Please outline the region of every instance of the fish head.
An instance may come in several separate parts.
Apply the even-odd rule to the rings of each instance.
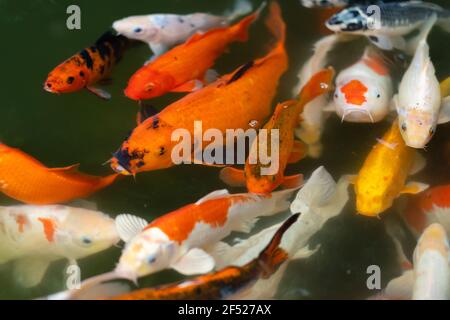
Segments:
[[[371,19],[369,15],[364,11],[362,7],[351,7],[341,11],[330,18],[326,23],[327,28],[334,32],[350,32],[354,33],[361,32],[367,30]]]
[[[421,258],[427,252],[433,251],[440,254],[446,262],[450,253],[449,244],[447,236],[446,231],[442,225],[438,223],[434,223],[429,226],[424,231],[419,239],[418,244],[414,252],[414,264],[417,264]]]
[[[114,22],[113,27],[117,33],[124,36],[128,38],[145,42],[153,41],[157,40],[158,30],[153,24],[148,16],[134,16],[126,18]]]
[[[392,92],[381,83],[374,79],[370,79],[359,77],[355,77],[348,80],[343,81],[337,84],[334,96],[334,101],[337,113],[343,120],[353,122],[376,122],[380,121],[388,114],[392,97]]]
[[[437,117],[433,115],[433,113],[417,109],[412,109],[408,110],[398,110],[399,118],[399,125],[401,134],[406,144],[410,147],[419,149],[424,148],[431,139],[436,131],[437,121]]]
[[[174,139],[176,136],[176,131],[170,126],[165,124],[157,115],[147,119],[137,127],[122,145],[118,151],[114,153],[113,157],[110,161],[112,169],[117,172],[124,175],[134,175],[143,171],[149,171],[167,168],[179,163],[172,159],[172,149],[178,144],[184,147],[182,151],[180,157],[187,155],[190,158],[191,153],[189,153],[191,146],[190,142],[191,136],[186,130],[180,129],[184,133],[182,142],[178,142],[178,139]]]
[[[158,97],[174,89],[175,83],[175,79],[169,74],[156,71],[151,69],[151,66],[144,66],[132,76],[124,92],[127,97],[134,100],[145,100],[153,98]]]
[[[169,268],[172,262],[177,258],[178,248],[178,244],[170,240],[164,232],[157,228],[150,228],[145,230],[133,238],[126,246],[123,251],[116,269],[116,273],[120,274],[123,277],[131,280],[152,274],[159,271]]]
[[[71,65],[70,60],[62,64],[54,69],[48,76],[44,84],[44,90],[51,93],[67,93],[74,92],[78,91],[82,89],[86,86],[87,82],[88,71],[83,68],[76,67]]]
[[[76,258],[80,258],[88,256],[107,249],[119,242],[120,238],[116,229],[114,220],[108,216],[98,211],[89,210],[81,208],[65,207],[66,213],[63,219],[59,219],[56,231],[56,242],[60,244],[65,252],[69,252],[71,257]]]

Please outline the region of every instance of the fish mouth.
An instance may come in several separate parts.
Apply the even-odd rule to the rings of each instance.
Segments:
[[[368,117],[372,123],[375,123],[374,119],[369,110],[364,109],[348,108],[344,110],[344,113],[341,119],[341,122],[344,122],[346,117],[347,117],[353,113],[360,113],[365,115],[368,116]],[[357,122],[359,122],[358,120]]]

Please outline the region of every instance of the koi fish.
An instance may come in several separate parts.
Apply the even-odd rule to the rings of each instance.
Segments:
[[[398,95],[393,99],[399,116],[399,124],[403,138],[408,146],[415,148],[424,148],[434,135],[437,125],[450,120],[450,118],[443,117],[439,119],[443,102],[441,97],[440,86],[435,74],[435,69],[429,55],[429,47],[426,40],[429,33],[436,20],[436,16],[433,16],[423,29],[422,36],[413,59],[409,67],[405,73],[400,83]],[[450,104],[444,105],[444,107],[450,108]]]
[[[107,92],[94,86],[98,82],[105,80],[109,77],[114,66],[121,58],[125,49],[129,46],[129,41],[126,37],[113,35],[111,32],[107,32],[99,38],[93,46],[84,49],[59,65],[49,74],[44,84],[44,90],[56,94],[77,92],[85,88],[99,97],[105,99],[110,99],[111,95]]]
[[[115,171],[125,175],[166,168],[173,166],[172,153],[178,142],[172,140],[172,134],[176,129],[185,128],[193,137],[195,121],[202,121],[202,129],[216,128],[225,134],[227,129],[241,129],[258,128],[260,123],[267,119],[271,113],[271,103],[275,95],[279,79],[286,70],[288,65],[287,55],[284,47],[285,31],[285,25],[278,5],[274,2],[271,6],[271,12],[267,23],[272,32],[277,36],[278,41],[276,46],[267,56],[247,64],[230,74],[224,76],[202,89],[188,95],[163,109],[160,113],[149,118],[135,128],[128,139],[124,142],[111,161],[111,166]],[[192,160],[192,154],[186,155],[187,160]],[[216,112],[226,106],[226,112]],[[256,122],[256,127],[252,124]]]
[[[99,177],[82,174],[77,171],[79,164],[63,168],[48,168],[34,158],[18,149],[9,147],[4,144],[0,144],[0,191],[12,198],[25,203],[38,205],[64,203],[79,198],[86,197],[112,184],[118,176],[116,173],[106,177]]]
[[[241,267],[228,267],[216,272],[179,282],[154,288],[141,289],[127,294],[117,296],[112,299],[116,300],[199,300],[237,299],[250,287],[259,279],[269,279],[288,258],[288,255],[283,249],[279,247],[284,235],[297,220],[299,215],[297,214],[287,219],[275,234],[270,242],[258,256],[258,257]]]
[[[326,93],[332,89],[332,81],[334,73],[334,69],[327,69],[321,71],[314,75],[301,91],[298,100],[294,100],[279,104],[276,108],[272,117],[263,128],[269,137],[273,134],[273,130],[277,130],[279,145],[277,150],[270,150],[271,153],[277,153],[278,169],[275,173],[264,174],[263,168],[269,169],[273,163],[265,164],[261,163],[261,159],[257,156],[258,152],[258,145],[264,140],[260,133],[258,138],[253,143],[250,150],[250,155],[245,166],[245,170],[240,170],[229,167],[222,169],[221,174],[221,179],[225,182],[231,185],[246,185],[249,192],[257,194],[269,194],[279,186],[282,185],[288,188],[293,188],[301,185],[303,181],[301,174],[288,177],[284,175],[288,162],[293,163],[298,161],[306,156],[305,147],[299,142],[294,140],[294,130],[298,123],[299,116],[303,110],[305,105],[319,96]],[[252,157],[257,161],[255,164],[251,161]]]
[[[407,208],[404,213],[403,217],[408,225],[413,231],[415,234],[420,235],[424,230],[428,226],[435,222],[440,223],[447,231],[450,235],[450,185],[443,185],[434,187],[410,199]]]
[[[393,84],[388,67],[379,54],[369,47],[365,51],[363,56],[357,63],[342,71],[338,76],[336,82],[336,90],[334,96],[334,107],[337,114],[343,121],[354,122],[369,122],[374,123],[383,120],[387,115],[391,108],[391,103],[393,96]]]
[[[323,225],[330,219],[341,213],[349,199],[348,188],[349,182],[344,176],[336,183],[324,167],[318,167],[311,175],[294,200],[291,205],[291,212],[301,214],[297,222],[292,225],[279,246],[288,253],[289,261],[308,258],[317,251],[308,249],[308,243],[312,236],[322,229]],[[258,254],[270,240],[281,225],[277,224],[263,230],[247,239],[241,241],[235,245],[226,247],[219,250],[210,252],[216,262],[216,268],[220,269],[230,265],[241,266],[255,258]],[[286,261],[270,279],[261,279],[240,298],[247,299],[273,299],[288,263]]]
[[[216,59],[225,51],[229,44],[235,41],[240,41],[245,42],[248,38],[248,29],[255,20],[259,14],[259,11],[242,20],[238,23],[230,27],[225,27],[213,29],[203,34],[196,34],[184,43],[174,48],[150,62],[137,71],[131,78],[125,91],[125,95],[129,98],[135,100],[144,100],[154,98],[165,94],[169,92],[191,92],[199,89],[206,83],[211,72],[210,68],[212,67]]]
[[[400,2],[385,3],[382,1],[373,6],[373,4],[356,5],[342,10],[327,21],[326,25],[330,30],[335,32],[366,36],[373,44],[384,50],[391,50],[396,49],[410,51],[411,48],[405,40],[404,37],[420,27],[424,24],[435,14],[439,19],[439,25],[448,32],[450,32],[450,12],[435,4],[420,1]]]
[[[196,13],[184,15],[168,14],[155,14],[135,16],[128,17],[114,22],[113,27],[118,33],[130,39],[141,41],[147,43],[152,51],[155,58],[174,46],[184,42],[196,33],[203,33],[213,28],[222,27],[226,26],[237,17],[245,15],[252,11],[252,5],[248,1],[242,0],[238,0],[233,11],[225,14],[224,16],[219,16],[203,13]]]
[[[359,5],[365,4],[367,5],[382,2],[378,0],[301,0],[301,4],[305,7],[310,8],[341,8],[346,6]],[[410,1],[408,0],[382,0],[383,3],[392,2],[397,2]]]
[[[270,216],[287,210],[290,204],[288,200],[296,190],[292,189],[273,193],[269,196],[260,196],[249,194],[235,194],[231,195],[225,190],[214,191],[193,204],[188,205],[158,218],[150,223],[141,218],[127,214],[116,216],[116,227],[120,236],[126,243],[118,264],[113,271],[93,277],[84,281],[75,294],[79,295],[106,281],[117,279],[128,279],[134,281],[141,277],[149,275],[165,269],[171,268],[182,274],[189,275],[207,273],[214,268],[215,262],[213,258],[208,252],[225,246],[221,241],[234,231],[247,233],[251,231],[259,216]]]
[[[420,171],[425,165],[425,160],[411,148],[407,147],[402,138],[397,121],[394,121],[391,127],[383,137],[378,142],[371,151],[365,161],[361,169],[356,177],[350,177],[355,186],[357,213],[370,217],[377,216],[392,206],[394,200],[401,194],[417,194],[429,187],[425,184],[414,182],[404,185],[409,174],[414,174]]]
[[[68,259],[71,264],[76,264],[76,260],[104,250],[116,244],[120,239],[115,227],[114,220],[101,212],[78,208],[57,205],[55,206],[20,206],[0,207],[0,265],[14,260],[13,270],[15,279],[22,285],[26,287],[32,287],[38,285],[43,278],[51,262],[62,259]]]
[[[450,299],[450,273],[449,262],[450,252],[448,238],[445,230],[440,224],[434,223],[426,228],[420,238],[414,252],[414,269],[407,271],[401,276],[390,281],[383,294],[388,297],[418,300],[446,300]]]

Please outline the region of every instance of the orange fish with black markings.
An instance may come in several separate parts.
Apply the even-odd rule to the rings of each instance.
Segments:
[[[69,93],[79,91],[85,88],[96,95],[104,99],[110,99],[110,94],[101,89],[94,87],[94,85],[102,80],[108,79],[114,66],[121,58],[124,51],[128,46],[130,41],[126,37],[113,35],[111,32],[107,32],[99,38],[93,46],[84,49],[59,65],[49,74],[44,84],[44,90],[49,92],[58,94],[63,93]]]
[[[193,136],[195,122],[200,120],[205,131],[210,128],[219,129],[224,135],[227,129],[241,129],[245,130],[253,127],[252,123],[262,123],[271,115],[271,104],[276,92],[279,79],[288,67],[288,58],[284,47],[285,37],[285,25],[278,5],[273,2],[267,24],[272,32],[277,38],[277,44],[267,56],[247,64],[230,74],[226,75],[204,88],[188,95],[167,107],[158,114],[149,118],[139,125],[124,142],[111,161],[112,168],[117,172],[127,175],[145,171],[157,170],[170,167],[175,165],[172,158],[172,151],[178,142],[171,139],[175,130],[183,128]],[[193,155],[187,154],[185,160],[191,160]]]
[[[114,297],[113,300],[202,300],[235,299],[259,279],[267,279],[276,272],[283,263],[288,260],[288,253],[279,246],[281,242],[284,234],[298,219],[298,214],[292,216],[280,227],[264,250],[253,260],[241,267],[228,267],[219,271],[208,274],[176,283],[153,288],[143,289]]]
[[[172,49],[141,68],[130,79],[124,94],[131,99],[136,100],[144,100],[154,98],[165,94],[169,92],[191,92],[200,89],[203,83],[207,82],[207,78],[208,71],[213,65],[215,61],[226,49],[231,42],[238,41],[245,42],[248,38],[248,29],[259,15],[259,11],[243,19],[238,23],[230,27],[217,28],[202,34],[196,34],[184,43]]]
[[[246,163],[244,171],[228,167],[221,170],[221,179],[227,183],[234,186],[246,185],[249,192],[259,194],[269,194],[279,186],[282,185],[287,188],[294,188],[300,186],[303,181],[303,176],[300,174],[288,177],[283,174],[288,164],[297,162],[306,156],[305,146],[300,142],[294,140],[294,131],[298,124],[299,115],[303,112],[304,106],[317,97],[332,90],[332,81],[334,73],[334,69],[327,69],[319,72],[311,78],[309,82],[305,85],[300,94],[298,100],[293,100],[281,103],[277,106],[273,115],[269,122],[264,126],[257,139],[253,143],[249,154],[254,154],[255,163],[250,163],[251,155]],[[271,141],[273,130],[277,130],[278,138],[278,146],[277,150],[272,150],[268,147],[268,158],[271,159],[270,163],[262,164],[260,157],[257,155],[259,143],[263,140]],[[268,171],[273,169],[276,172],[264,173],[264,169]],[[267,135],[267,139],[261,137],[262,134]],[[270,142],[267,147],[271,146]]]
[[[48,168],[34,158],[18,149],[9,147],[4,144],[0,144],[0,191],[12,198],[28,204],[49,204],[64,203],[76,199],[86,197],[108,186],[114,182],[119,175],[113,174],[106,177],[100,177],[83,174],[77,171],[78,165],[62,168]]]

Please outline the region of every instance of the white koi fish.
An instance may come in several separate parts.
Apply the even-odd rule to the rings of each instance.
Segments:
[[[355,64],[340,72],[336,80],[336,88],[334,96],[334,107],[337,114],[343,121],[354,122],[373,123],[378,122],[384,119],[390,111],[393,94],[393,84],[388,67],[379,53],[375,52],[373,48],[368,47],[365,51],[361,59]]]
[[[439,224],[435,223],[427,227],[421,236],[414,252],[414,269],[407,271],[401,276],[390,281],[383,294],[386,298],[423,300],[446,300],[450,299],[450,260],[449,262],[450,252],[448,240],[445,229]]]
[[[138,40],[146,43],[150,46],[155,58],[174,46],[184,42],[194,34],[198,32],[205,32],[213,28],[225,26],[238,17],[245,15],[252,11],[252,7],[248,0],[238,0],[234,10],[224,16],[219,16],[203,13],[195,13],[186,15],[166,14],[155,14],[135,16],[128,17],[114,22],[113,27],[119,34],[131,39]]]
[[[0,265],[14,260],[14,275],[19,283],[26,287],[32,287],[38,285],[44,276],[48,267],[51,262],[62,259],[68,259],[71,264],[75,264],[77,259],[83,258],[106,249],[120,241],[119,236],[116,230],[114,220],[101,212],[58,205],[53,206],[20,206],[0,207]]]
[[[319,231],[328,220],[340,214],[347,203],[349,198],[348,191],[349,182],[346,178],[341,178],[337,184],[324,167],[319,167],[312,174],[304,186],[298,193],[291,206],[291,213],[302,213],[298,219],[283,236],[280,246],[288,255],[289,260],[304,259],[314,254],[316,250],[309,250],[307,246],[310,238]],[[230,265],[237,266],[242,266],[258,256],[259,252],[268,244],[281,225],[276,224],[233,246],[224,244],[215,251],[210,252],[216,261],[216,268],[220,269]],[[240,299],[272,299],[276,293],[278,287],[289,261],[280,266],[279,270],[268,279],[259,279]]]
[[[445,104],[441,96],[440,85],[435,73],[435,69],[429,55],[429,46],[427,42],[428,35],[436,21],[436,16],[433,16],[425,25],[421,33],[421,38],[419,42],[413,59],[409,67],[405,73],[400,83],[398,95],[393,99],[399,116],[399,124],[402,136],[407,145],[414,148],[424,148],[431,139],[435,133],[437,124],[443,123],[449,120],[444,114],[447,114],[450,104]],[[442,111],[442,118],[440,118]]]

